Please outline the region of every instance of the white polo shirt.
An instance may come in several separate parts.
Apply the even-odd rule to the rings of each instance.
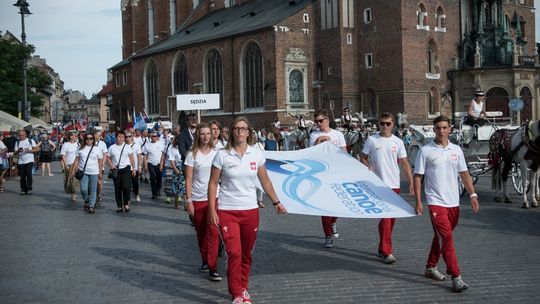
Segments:
[[[327,132],[323,132],[319,130],[317,130],[311,133],[309,143],[310,146],[314,146],[317,139],[318,138],[322,136],[326,136],[330,137],[330,142],[331,142],[336,146],[340,148],[346,147],[346,142],[343,133],[333,129],[329,129],[331,130]]]
[[[95,146],[93,148],[86,146],[82,149],[78,148],[76,153],[79,158],[78,167],[79,170],[83,170],[87,157],[88,157],[88,161],[85,169],[84,170],[85,174],[92,175],[99,175],[99,165],[98,160],[103,159],[103,155],[102,150]],[[88,156],[91,149],[91,153],[89,157]]]
[[[66,158],[65,159],[67,165],[72,165],[77,155],[77,151],[79,147],[79,146],[78,142],[67,142],[62,145],[61,151],[61,155]]]
[[[177,167],[177,169],[181,171],[182,169],[182,158],[178,148],[177,147],[173,147],[171,146],[168,150],[167,158],[166,163],[167,163],[167,167],[172,168],[172,166],[171,162],[174,162]]]
[[[138,170],[139,167],[138,158],[139,155],[142,154],[142,149],[141,149],[139,144],[135,142],[133,142],[133,143],[129,145],[133,152],[135,169]]]
[[[221,186],[219,194],[218,210],[248,210],[258,208],[257,202],[255,181],[259,167],[265,164],[265,158],[262,151],[255,147],[249,146],[241,158],[233,148],[229,151],[222,149],[218,151],[213,161],[212,165],[221,170]]]
[[[26,149],[31,149],[37,146],[34,140],[26,138],[25,140],[18,140],[15,145],[15,151],[18,151],[19,148]],[[27,151],[20,153],[19,156],[18,164],[26,164],[34,162],[34,152],[28,151]]]
[[[388,186],[393,189],[400,189],[400,173],[398,160],[407,157],[406,150],[402,140],[394,135],[390,137],[383,137],[378,133],[371,136],[369,136],[363,148],[362,153],[370,156],[370,161],[373,166],[374,173]]]
[[[468,171],[464,155],[460,147],[454,144],[450,143],[445,148],[432,141],[420,149],[415,162],[415,168],[414,173],[424,175],[425,193],[428,205],[436,205],[446,207],[455,207],[459,206],[459,198],[458,173]]]
[[[161,161],[161,159],[163,148],[162,144],[158,141],[154,143],[150,142],[147,142],[145,146],[142,148],[143,154],[147,156],[148,160],[148,164],[149,163],[155,166],[159,165]]]
[[[204,154],[199,151],[194,159],[193,154],[191,151],[187,154],[185,161],[185,165],[193,168],[192,187],[192,193],[191,197],[193,201],[207,201],[208,199],[207,190],[208,192],[208,185],[213,161],[218,152],[218,149],[212,149],[208,154]],[[218,194],[220,190],[218,184],[218,188],[215,194]]]
[[[108,155],[111,160],[111,162],[115,165],[117,169],[123,169],[128,166],[132,166],[130,161],[129,156],[133,154],[133,150],[131,149],[130,145],[126,144],[118,145],[119,144],[114,144],[109,147],[108,151]],[[120,157],[120,153],[122,153],[121,159]],[[118,163],[120,159],[120,164],[118,164]]]

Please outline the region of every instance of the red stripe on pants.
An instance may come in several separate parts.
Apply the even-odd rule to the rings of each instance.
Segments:
[[[460,276],[460,272],[455,250],[453,239],[453,231],[457,225],[459,217],[459,207],[453,207],[449,208],[435,205],[429,205],[430,217],[435,234],[432,243],[431,248],[427,262],[427,267],[435,267],[437,264],[441,255],[447,266],[447,274],[454,276]]]
[[[200,253],[203,263],[207,263],[210,271],[217,272],[217,264],[219,245],[219,231],[217,226],[208,224],[207,217],[208,205],[208,201],[193,201],[194,209],[194,214],[193,221],[197,236]]]
[[[220,230],[225,245],[225,249],[228,257],[227,264],[228,290],[233,299],[237,297],[241,297],[243,289],[248,289],[249,281],[249,276],[252,260],[252,253],[254,246],[256,240],[259,222],[259,210],[258,208],[249,210],[218,210],[220,226]]]
[[[379,222],[378,227],[380,239],[379,246],[378,250],[380,254],[386,256],[393,253],[392,242],[392,234],[396,219],[394,218],[381,218]],[[393,191],[398,194],[400,193],[400,188],[394,188]]]
[[[322,216],[321,219],[323,230],[325,234],[325,236],[331,236],[333,235],[332,230],[332,224],[336,223],[337,219],[337,217],[334,217]]]

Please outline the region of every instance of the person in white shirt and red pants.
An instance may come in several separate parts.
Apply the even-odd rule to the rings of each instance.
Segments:
[[[396,193],[400,194],[400,164],[409,183],[409,193],[414,196],[414,190],[412,174],[408,161],[406,150],[402,140],[391,133],[395,124],[395,122],[393,114],[385,112],[380,115],[378,121],[380,132],[368,138],[363,148],[361,158],[361,162],[367,166],[388,186],[393,189]],[[378,251],[381,257],[385,263],[390,264],[395,263],[396,259],[393,254],[392,241],[392,233],[395,222],[395,218],[381,218],[378,226],[380,239]]]
[[[425,197],[429,207],[429,212],[434,232],[435,232],[426,266],[425,277],[440,281],[445,280],[445,276],[438,271],[436,267],[440,257],[442,256],[447,266],[447,274],[452,275],[452,288],[455,293],[468,289],[468,285],[462,280],[453,242],[453,231],[457,225],[459,217],[459,207],[460,199],[458,183],[458,175],[470,195],[472,210],[475,214],[479,209],[478,195],[474,192],[474,188],[471,176],[469,175],[463,152],[460,147],[450,142],[448,138],[451,131],[450,118],[443,116],[438,116],[433,122],[436,137],[433,141],[420,149],[415,162],[414,179],[416,202],[416,214],[421,215],[423,211],[421,186],[423,176]]]
[[[257,235],[259,220],[259,209],[257,203],[255,178],[258,178],[265,192],[272,202],[278,214],[286,213],[286,208],[280,203],[266,170],[264,152],[253,146],[255,142],[254,131],[246,117],[238,117],[233,120],[230,129],[232,133],[226,147],[218,151],[213,161],[208,189],[208,212],[209,224],[218,225],[223,238],[228,259],[227,264],[228,289],[234,304],[245,304],[252,303],[248,292],[249,282],[249,276],[252,260],[252,253]],[[218,186],[220,180],[219,201],[216,207],[216,201]]]

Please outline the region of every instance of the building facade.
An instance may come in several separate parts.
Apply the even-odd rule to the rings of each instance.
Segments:
[[[184,0],[157,1],[153,0],[123,0],[122,5],[123,47],[122,61],[110,68],[113,78],[110,104],[111,118],[120,128],[127,123],[126,113],[133,108],[138,112],[144,109],[151,117],[171,120],[175,123],[182,123],[186,113],[176,111],[175,96],[179,94],[216,93],[220,95],[220,108],[202,112],[204,120],[214,119],[227,123],[236,115],[246,115],[258,127],[265,127],[277,117],[283,124],[291,124],[298,114],[310,115],[318,108],[328,108],[333,117],[339,117],[344,106],[372,118],[383,112],[406,112],[411,122],[426,122],[439,114],[451,115],[465,106],[477,87],[489,91],[493,88],[504,88],[507,98],[519,97],[524,87],[529,89],[530,118],[537,118],[534,104],[538,74],[535,61],[533,0],[426,0],[422,1],[330,0],[248,0]],[[495,89],[497,105],[494,100],[490,107],[506,107],[499,89]],[[479,45],[480,64],[475,66],[476,41]]]

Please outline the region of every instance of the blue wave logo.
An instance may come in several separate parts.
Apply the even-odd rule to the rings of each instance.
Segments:
[[[322,209],[314,206],[308,202],[309,198],[316,193],[321,186],[321,181],[313,175],[326,171],[328,167],[326,163],[309,159],[301,159],[293,161],[287,160],[278,160],[267,158],[266,165],[267,169],[273,172],[287,176],[282,184],[282,191],[291,199],[310,209],[316,210],[324,212],[329,212],[328,210]],[[305,183],[308,183],[307,188],[302,196],[299,193],[299,189],[301,185],[305,187]],[[285,169],[285,165],[292,168],[291,170]]]

